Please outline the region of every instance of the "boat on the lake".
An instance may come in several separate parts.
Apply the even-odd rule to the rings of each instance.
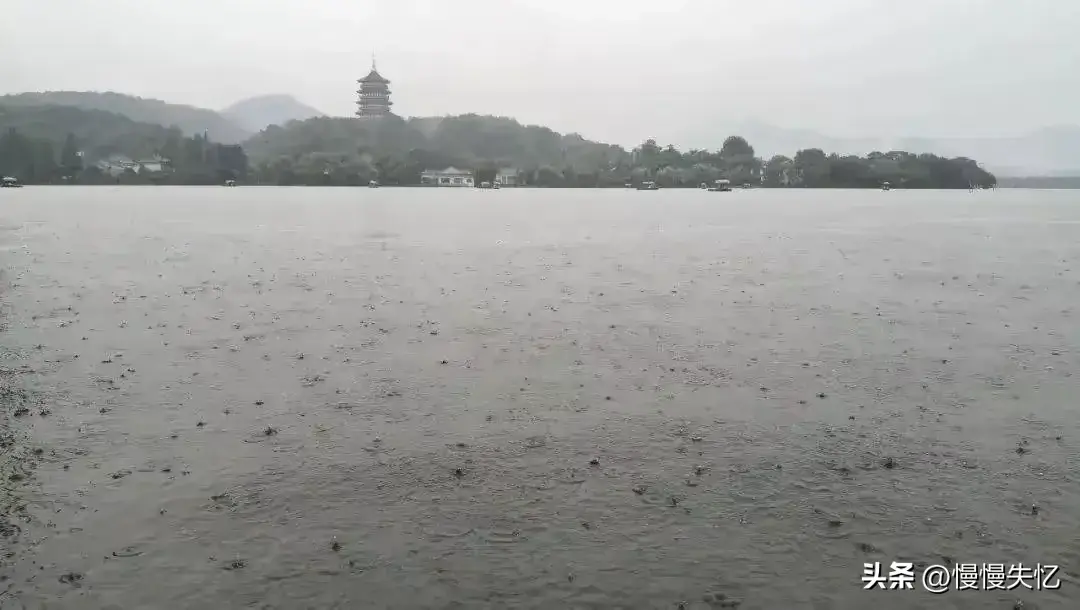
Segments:
[[[884,191],[889,191],[891,190],[891,186],[890,182],[886,181],[884,181],[881,186],[881,190]]]
[[[479,183],[479,188],[484,189],[491,189],[492,187],[492,183],[488,181],[483,181]]]
[[[235,187],[236,185],[236,181],[231,179],[225,181],[224,186],[229,187]]]
[[[724,192],[731,191],[731,181],[726,179],[719,179],[714,182],[714,186],[708,188],[707,190],[711,192]]]
[[[370,188],[377,188],[381,185],[375,180],[370,180],[368,186]]]
[[[645,181],[637,186],[637,190],[658,190],[659,186],[653,181]]]
[[[23,185],[14,177],[6,176],[0,179],[0,188],[21,188]]]

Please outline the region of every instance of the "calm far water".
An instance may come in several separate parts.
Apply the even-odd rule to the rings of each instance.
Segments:
[[[1075,192],[677,191],[30,187],[0,193],[4,379],[28,395],[5,394],[5,421],[21,441],[5,451],[23,480],[6,482],[0,608],[208,608],[565,609],[1014,608],[1080,608],[1080,379],[1080,211]],[[948,591],[863,591],[864,562],[931,564],[986,563],[1060,564],[1060,590]],[[31,409],[14,419],[16,402]]]

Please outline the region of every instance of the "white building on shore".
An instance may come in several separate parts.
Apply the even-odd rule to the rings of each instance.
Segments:
[[[520,186],[523,182],[520,170],[509,168],[498,170],[495,178],[495,182],[504,187],[513,187]]]
[[[421,184],[426,186],[449,187],[474,187],[474,177],[472,171],[460,169],[451,166],[441,170],[426,170],[421,173]]]
[[[158,155],[139,160],[134,160],[121,154],[115,154],[96,162],[97,168],[105,174],[115,177],[119,176],[129,170],[137,174],[142,172],[155,173],[165,172],[171,170],[171,161]]]

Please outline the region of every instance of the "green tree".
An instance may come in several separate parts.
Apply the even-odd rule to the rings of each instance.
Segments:
[[[185,140],[183,144],[183,155],[181,161],[181,167],[187,171],[198,171],[204,169],[206,162],[206,142],[202,135],[197,135]]]
[[[799,178],[799,185],[807,187],[823,187],[829,185],[829,159],[821,149],[812,148],[798,151],[793,160],[795,168]]]
[[[538,168],[536,176],[536,186],[549,187],[561,186],[563,177],[557,170],[549,166]]]
[[[48,183],[56,178],[58,168],[52,144],[46,140],[28,137],[11,127],[0,139],[0,175],[13,176],[26,183]]]
[[[183,150],[182,141],[183,137],[179,129],[170,129],[160,149],[159,154],[166,159],[175,164],[183,161]]]
[[[0,175],[20,177],[25,181],[26,161],[30,154],[30,141],[13,127],[7,130],[0,138]]]
[[[726,138],[720,151],[720,155],[723,160],[730,161],[743,161],[747,158],[752,158],[754,155],[754,149],[745,138],[736,135]]]
[[[228,180],[239,180],[246,177],[248,169],[248,159],[242,147],[238,145],[215,144],[211,149],[210,158],[210,163],[220,183]]]
[[[648,172],[656,171],[661,150],[655,139],[649,138],[633,151],[633,161],[635,166],[646,168]]]
[[[764,185],[773,187],[786,186],[794,182],[796,179],[793,160],[783,155],[775,155],[766,163],[764,168],[765,176]]]

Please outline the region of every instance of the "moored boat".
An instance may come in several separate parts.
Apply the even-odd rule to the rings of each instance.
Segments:
[[[637,190],[658,190],[659,186],[653,181],[645,181],[637,186]]]
[[[20,188],[23,186],[15,177],[6,176],[0,179],[0,188]]]
[[[731,184],[730,180],[724,179],[720,179],[715,181],[714,186],[708,188],[707,190],[711,192],[724,192],[731,191]]]

